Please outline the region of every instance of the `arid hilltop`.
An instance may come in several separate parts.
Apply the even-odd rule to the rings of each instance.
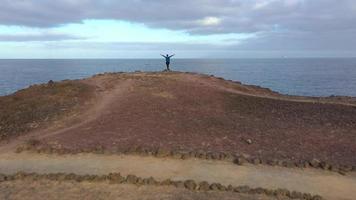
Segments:
[[[354,98],[342,97],[319,98],[286,96],[262,87],[241,84],[237,82],[224,80],[213,76],[189,73],[173,72],[108,73],[81,80],[66,81],[33,86],[8,96],[0,97],[0,153],[27,151],[50,154],[85,154],[89,153],[120,154],[144,154],[162,157],[196,158],[212,160],[230,160],[238,164],[247,163],[267,165],[277,165],[281,167],[318,168],[343,173],[355,170],[356,162],[356,102]]]

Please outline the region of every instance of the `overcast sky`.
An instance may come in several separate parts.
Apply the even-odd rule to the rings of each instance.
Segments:
[[[356,0],[174,0],[55,0],[1,0],[0,13],[0,58],[156,58],[159,53],[176,53],[179,58],[238,58],[273,57],[356,57]]]

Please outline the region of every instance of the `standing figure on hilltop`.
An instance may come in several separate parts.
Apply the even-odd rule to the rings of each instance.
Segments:
[[[169,64],[170,66],[170,58],[174,56],[176,54],[174,54],[170,56],[168,54],[166,55],[162,55],[161,53],[161,57],[162,56],[165,58],[166,62],[167,71],[170,71]]]

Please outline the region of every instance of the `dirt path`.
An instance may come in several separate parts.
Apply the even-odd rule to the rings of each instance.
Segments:
[[[16,147],[26,142],[31,138],[42,139],[50,136],[54,136],[79,127],[90,123],[94,121],[99,117],[107,112],[110,112],[110,107],[107,106],[111,104],[115,101],[120,101],[124,96],[130,89],[133,84],[133,80],[127,80],[123,81],[111,90],[105,90],[105,84],[102,80],[93,80],[88,82],[88,83],[97,87],[95,94],[97,97],[97,103],[79,116],[78,115],[75,119],[68,119],[58,122],[55,127],[51,127],[47,129],[37,131],[21,136],[17,137],[16,140],[12,140],[3,142],[0,142],[0,153],[14,151]],[[78,121],[80,123],[71,123],[72,120]]]
[[[59,172],[81,174],[107,174],[111,172],[119,172],[124,175],[133,174],[142,177],[153,177],[160,181],[169,178],[176,180],[183,180],[192,179],[198,181],[216,182],[227,185],[229,184],[237,186],[242,185],[248,185],[251,187],[261,187],[273,189],[281,188],[320,195],[328,199],[338,200],[354,199],[356,184],[356,174],[350,174],[343,176],[336,173],[310,169],[305,170],[263,166],[255,166],[249,165],[243,166],[239,166],[226,162],[222,162],[202,160],[181,160],[161,158],[132,156],[117,156],[86,154],[61,156],[23,153],[21,154],[8,153],[6,154],[0,154],[0,173],[11,174],[20,171],[26,172],[49,173],[55,173]]]

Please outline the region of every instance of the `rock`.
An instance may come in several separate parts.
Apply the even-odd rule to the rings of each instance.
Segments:
[[[213,153],[209,152],[206,154],[206,159],[209,160],[213,159]]]
[[[235,156],[231,155],[233,154],[227,153],[225,157],[226,162],[227,161],[234,162],[235,158]]]
[[[352,166],[352,171],[356,171],[356,166]]]
[[[210,189],[214,191],[218,191],[219,189],[219,185],[217,183],[213,183],[210,185]]]
[[[155,185],[156,183],[155,179],[152,177],[148,178],[143,179],[143,183],[149,185]]]
[[[0,174],[0,182],[2,182],[6,181],[6,176],[2,174]]]
[[[196,155],[197,158],[205,159],[206,157],[206,153],[203,151],[198,151]]]
[[[190,158],[190,154],[186,152],[184,153],[182,153],[182,157],[181,157],[183,160],[188,159]]]
[[[109,179],[111,183],[122,183],[126,180],[125,179],[124,177],[119,174],[121,173],[111,173],[108,175],[108,179]]]
[[[162,148],[159,148],[157,151],[156,156],[159,157],[166,157],[170,155],[170,151],[166,149]]]
[[[234,192],[241,193],[248,193],[250,191],[250,187],[248,186],[239,186],[234,188]]]
[[[195,190],[197,186],[198,185],[194,182],[196,181],[190,180],[186,180],[184,183],[184,185],[187,189],[191,190]]]
[[[289,168],[295,167],[295,165],[293,161],[283,161],[283,166]]]
[[[327,163],[325,162],[320,162],[320,167],[325,170],[329,170],[331,166]]]
[[[171,153],[172,157],[176,159],[181,159],[182,158],[182,154],[178,151],[177,150],[173,150]]]
[[[212,155],[212,159],[216,160],[220,159],[220,154],[216,152],[215,151]]]
[[[233,191],[234,189],[234,187],[232,185],[228,185],[227,190],[228,191]]]
[[[135,184],[137,181],[137,177],[134,175],[128,175],[126,179],[127,184],[128,183]]]
[[[261,164],[261,160],[258,158],[254,158],[252,161],[253,164],[257,165]]]
[[[251,145],[253,143],[251,139],[244,139],[245,142],[249,145]]]
[[[312,200],[323,200],[323,198],[322,197],[318,195],[314,195],[312,198]]]
[[[339,169],[338,173],[344,176],[346,175],[346,172],[341,169]]]
[[[303,199],[308,200],[312,200],[313,196],[309,193],[304,193],[303,195]]]
[[[352,171],[352,166],[346,165],[345,165],[341,167],[342,170],[346,172],[348,172]]]
[[[159,184],[162,185],[171,185],[172,181],[169,179],[167,179],[163,181]]]
[[[313,159],[313,160],[309,162],[312,167],[317,168],[320,166],[320,161],[316,159]]]
[[[291,193],[290,191],[289,197],[293,199],[299,199],[303,198],[303,194],[301,192],[293,191]]]
[[[275,190],[274,194],[277,196],[289,196],[290,194],[290,192],[288,190],[284,189],[278,189],[276,190]]]
[[[181,181],[176,181],[172,183],[174,184],[173,185],[178,188],[185,188],[185,184]]]
[[[276,166],[278,162],[277,160],[267,160],[267,164],[272,166]]]
[[[199,184],[199,190],[204,191],[209,191],[210,187],[209,183],[205,181],[201,182]]]
[[[265,190],[264,189],[259,187],[259,188],[254,189],[256,194],[264,194],[265,192]]]
[[[144,184],[143,179],[144,178],[138,177],[137,180],[136,184],[141,185],[143,185]]]
[[[246,162],[246,159],[242,157],[237,157],[234,162],[235,164],[242,165]]]

